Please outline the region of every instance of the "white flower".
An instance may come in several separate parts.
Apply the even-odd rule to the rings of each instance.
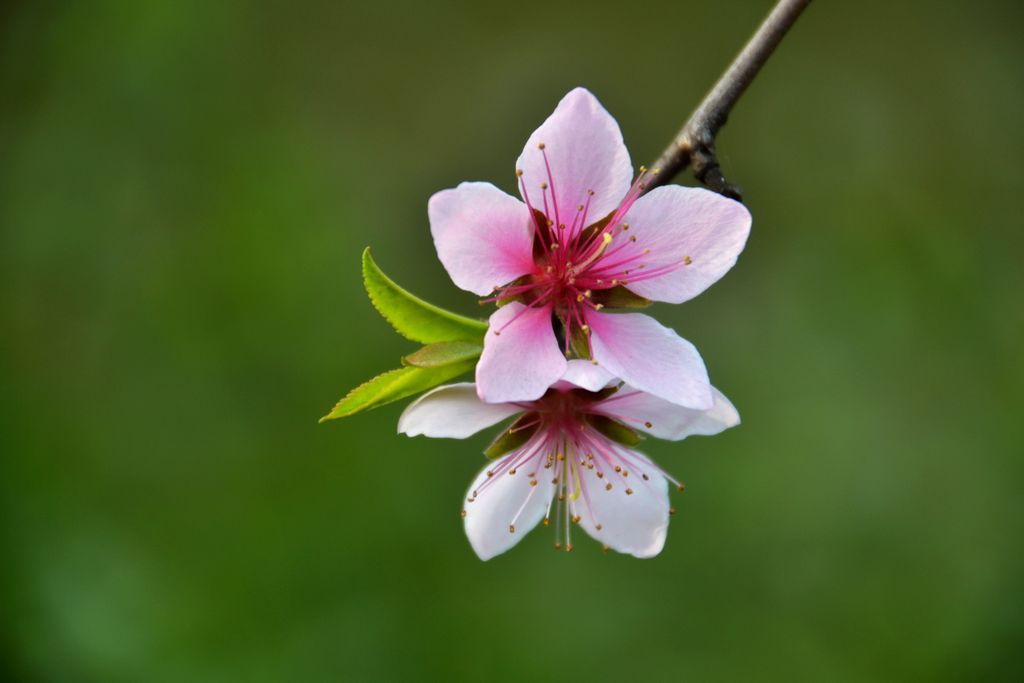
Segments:
[[[704,410],[688,409],[616,381],[605,371],[587,361],[573,360],[561,380],[534,402],[484,403],[471,382],[439,387],[419,398],[404,411],[397,426],[400,433],[462,439],[514,415],[520,415],[487,450],[500,458],[481,471],[470,487],[462,514],[469,542],[483,561],[508,550],[540,522],[556,522],[556,548],[572,549],[572,526],[578,525],[606,547],[643,558],[656,556],[664,546],[670,512],[667,483],[682,486],[644,455],[630,447],[640,440],[634,429],[662,439],[679,440],[694,434],[714,435],[739,423],[739,413],[721,393],[712,388],[713,406]]]

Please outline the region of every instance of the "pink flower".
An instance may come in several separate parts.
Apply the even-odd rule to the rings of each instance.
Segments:
[[[438,256],[457,286],[502,304],[492,316],[476,375],[479,396],[489,402],[538,400],[566,370],[567,356],[587,357],[633,387],[682,406],[700,410],[713,407],[713,395],[703,361],[694,346],[648,316],[639,313],[611,314],[602,310],[632,296],[678,304],[700,294],[733,266],[748,237],[752,217],[742,204],[701,188],[664,186],[642,196],[646,172],[643,168],[633,183],[631,162],[616,122],[589,91],[578,87],[564,97],[551,116],[531,135],[516,165],[522,202],[488,183],[469,182],[433,195],[427,208]]]
[[[739,413],[721,393],[712,388],[712,406],[704,410],[687,409],[617,382],[607,386],[608,374],[584,360],[568,361],[566,375],[535,402],[487,403],[480,400],[472,383],[442,386],[422,396],[404,411],[397,426],[400,433],[462,439],[512,416],[522,414],[494,443],[508,442],[508,452],[480,472],[469,489],[462,514],[469,542],[483,561],[508,550],[543,519],[545,526],[554,520],[556,527],[556,548],[572,549],[572,526],[577,525],[608,548],[643,558],[656,556],[664,545],[669,519],[668,482],[682,486],[641,453],[625,445],[636,429],[662,439],[679,440],[694,434],[713,435],[739,423]]]

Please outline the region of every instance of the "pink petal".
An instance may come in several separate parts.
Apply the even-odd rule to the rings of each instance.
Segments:
[[[643,262],[645,269],[632,271],[631,276],[626,276],[629,289],[649,299],[679,304],[698,295],[724,275],[735,263],[746,242],[751,226],[751,215],[741,203],[705,189],[670,185],[655,189],[637,200],[622,221],[631,226],[627,234],[637,240],[625,251],[619,253],[615,261],[622,261],[625,254],[636,255],[636,260],[627,267]],[[660,268],[668,269],[665,273],[645,280],[643,274],[656,272]]]
[[[729,400],[720,392],[712,386],[714,405],[706,410],[696,410],[682,407],[641,391],[636,390],[626,385],[610,398],[595,406],[595,411],[614,418],[635,429],[644,431],[658,438],[670,440],[680,440],[691,435],[714,435],[739,424],[739,414]]]
[[[499,469],[498,464],[490,463],[477,476],[466,495],[464,528],[471,545],[481,560],[487,560],[510,549],[541,521],[547,510],[556,487],[547,483],[531,486],[531,479],[524,470],[513,475],[503,472],[487,485],[472,502],[467,502],[488,480],[487,472]],[[506,457],[516,457],[518,452]]]
[[[544,143],[553,181],[554,197],[557,202],[560,222],[570,225],[579,205],[586,203],[588,190],[594,191],[588,214],[588,223],[593,223],[617,208],[631,185],[632,167],[618,124],[591,93],[583,88],[576,88],[567,94],[548,118],[529,138],[517,162],[517,170],[522,170],[531,205],[543,209],[542,183],[550,183],[542,152],[537,146]],[[548,213],[551,220],[556,219],[553,210]]]
[[[577,387],[593,392],[598,392],[615,379],[609,372],[600,366],[594,364],[589,360],[568,360],[568,366],[560,381],[569,389]]]
[[[435,246],[440,260],[457,286],[480,295],[487,295],[498,286],[503,285],[531,271],[534,265],[532,256],[533,230],[530,214],[523,203],[488,183],[478,182],[466,182],[453,189],[444,190],[433,195],[428,202],[428,214]]]
[[[405,409],[399,419],[398,432],[411,436],[424,435],[429,437],[464,439],[513,415],[522,411],[522,407],[501,403],[484,403],[478,398],[474,383],[459,383],[436,388],[424,394]]]
[[[578,468],[582,486],[586,491],[586,496],[582,496],[573,503],[575,514],[580,516],[579,525],[593,538],[620,552],[643,558],[655,557],[664,547],[669,521],[668,481],[653,467],[637,470],[628,462],[619,460],[623,469],[631,473],[627,478],[615,474],[612,466],[605,466],[605,477],[597,478],[597,469]],[[633,463],[646,462],[646,457],[637,452],[625,450]],[[648,475],[647,481],[640,477],[641,473]],[[611,491],[606,488],[608,482],[612,484]]]
[[[586,319],[592,330],[591,340],[595,359],[609,372],[633,387],[684,407],[700,410],[712,408],[713,400],[708,375],[702,359],[693,345],[648,316],[639,313],[613,314],[589,312]]]
[[[490,318],[488,331],[485,336],[483,352],[476,368],[477,391],[482,400],[491,403],[536,400],[566,372],[566,359],[558,347],[551,320],[552,312],[548,305],[529,309],[522,303],[514,302],[497,310]]]

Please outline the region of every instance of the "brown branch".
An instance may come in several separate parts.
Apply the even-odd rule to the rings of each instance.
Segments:
[[[741,201],[740,190],[725,179],[715,154],[715,137],[726,121],[731,110],[804,9],[810,4],[811,0],[779,0],[746,45],[683,126],[675,138],[651,167],[658,171],[647,184],[646,191],[668,182],[688,165],[692,166],[696,178],[711,190]]]

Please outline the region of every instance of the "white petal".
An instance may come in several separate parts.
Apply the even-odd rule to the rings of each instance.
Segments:
[[[632,428],[646,432],[658,438],[670,440],[680,440],[692,435],[714,435],[739,424],[739,414],[729,400],[717,388],[711,387],[714,402],[711,408],[703,410],[685,408],[625,385],[615,395],[595,406],[595,411],[616,419]]]
[[[522,411],[520,407],[504,403],[489,404],[479,400],[474,383],[460,383],[436,388],[423,395],[407,407],[399,418],[398,432],[411,436],[424,435],[429,437],[463,439],[508,417]]]
[[[514,476],[505,472],[495,475],[496,479],[483,486],[488,480],[487,472],[499,469],[501,463],[489,463],[473,482],[466,495],[464,527],[472,548],[482,560],[487,560],[510,549],[543,519],[556,487],[540,476],[531,479],[528,475],[541,465],[539,458],[535,456],[531,461],[517,466]],[[517,451],[504,459],[514,458],[522,451]],[[479,492],[473,501],[469,502],[475,491]],[[531,481],[538,481],[536,485],[531,485]]]
[[[613,466],[604,465],[604,478],[597,478],[597,469],[579,468],[581,483],[586,492],[573,503],[575,511],[580,517],[579,525],[593,538],[619,552],[630,554],[639,558],[650,558],[661,552],[665,542],[669,521],[668,483],[656,469],[634,469],[624,461],[615,461],[630,473],[625,477],[615,473]],[[646,462],[646,457],[633,451],[625,450],[633,462]],[[645,473],[649,476],[646,481],[641,475]]]
[[[561,377],[562,381],[591,392],[599,391],[615,380],[614,376],[602,367],[594,364],[588,360],[577,359],[568,361],[568,365],[565,374]]]

